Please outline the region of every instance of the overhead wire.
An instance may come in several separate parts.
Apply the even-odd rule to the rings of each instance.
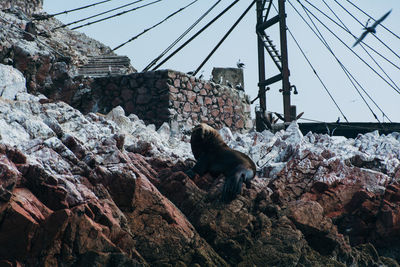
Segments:
[[[375,34],[371,34],[382,44],[397,57],[400,59],[400,55],[398,54],[392,49],[384,42],[377,36]],[[361,25],[365,28],[365,25],[358,20],[352,13],[347,10],[344,6],[337,2],[337,0],[333,0],[340,6],[352,17]],[[369,18],[373,19],[375,21],[372,17]],[[397,34],[396,37],[398,37]]]
[[[142,72],[147,71],[152,67],[165,55],[180,41],[199,23],[222,1],[220,0],[216,2],[204,13],[187,29],[173,42],[158,56],[149,63],[142,71]],[[179,51],[178,49],[178,51],[174,51],[170,56],[165,59],[159,64],[155,67],[154,66],[153,71],[157,69],[176,53]]]
[[[190,38],[178,48],[168,56],[161,62],[156,66],[152,69],[154,70],[157,69],[168,60],[178,52],[182,49],[189,43],[192,41],[198,36],[211,25],[221,17],[231,8],[241,0],[235,0],[227,7],[201,29]],[[217,4],[221,1],[219,1],[215,4]],[[214,7],[213,5],[212,9]]]
[[[106,20],[119,16],[120,16],[127,13],[137,10],[141,8],[143,8],[161,1],[163,0],[157,0],[152,2],[151,2],[138,7],[133,8],[107,17],[90,22],[87,23],[82,25],[71,28],[71,30],[73,30],[88,26]]]
[[[390,77],[380,64],[376,61],[372,55],[368,52],[363,43],[360,43],[360,45],[364,51],[379,68],[385,75],[393,84],[399,91],[400,89],[397,85]],[[333,14],[343,26],[346,31],[350,34],[356,39],[358,38],[352,34],[350,30],[344,23],[340,18],[334,11],[326,2],[325,0],[322,0],[327,7]],[[326,17],[327,15],[326,14],[316,7],[307,1],[307,2],[321,13],[323,13]]]
[[[367,66],[377,75],[392,88],[398,93],[400,94],[400,90],[399,90],[396,88],[390,83],[380,74],[372,67],[360,56],[354,51],[341,39],[328,27],[317,17],[311,12],[310,12],[308,8],[303,5],[299,0],[296,1],[301,5],[301,6],[305,8],[305,10],[309,11],[312,16],[326,29],[338,40],[351,52],[360,60]]]
[[[352,78],[367,96],[380,111],[382,112],[383,116],[384,117],[386,117],[391,123],[391,120],[374,100],[364,88],[358,81],[359,80],[355,79],[353,75],[349,72],[349,74]],[[350,32],[350,31],[346,25],[344,23],[339,17],[331,8],[326,2],[325,0],[322,0],[324,3],[328,8],[334,15],[345,28]],[[364,50],[377,65],[387,76],[394,84],[397,88],[398,88],[394,82],[392,80],[386,73],[383,69],[369,53],[362,44],[360,44]]]
[[[297,40],[294,36],[290,29],[287,26],[287,29],[290,35],[295,42],[296,45],[300,51],[310,67],[318,79],[329,96],[343,117],[347,122],[349,122],[347,118],[332,95],[326,85],[323,81],[319,74],[318,74],[316,70],[307,56]],[[290,5],[294,8],[296,12],[299,12],[295,8],[290,1],[288,1]]]
[[[352,5],[361,12],[365,15],[367,16],[371,19],[375,21],[377,21],[374,18],[361,9],[350,1],[349,0],[345,0]],[[386,30],[393,35],[399,39],[400,39],[400,37],[396,34],[386,27],[381,23],[380,25]]]
[[[195,0],[193,1],[187,5],[181,8],[169,15],[161,21],[146,29],[142,32],[136,35],[125,42],[113,48],[111,52],[116,50],[129,43],[133,41],[150,30],[151,30],[163,23],[177,14],[181,12],[188,7],[192,5],[199,0]]]
[[[391,121],[390,119],[380,107],[368,93],[364,88],[359,82],[343,64],[336,56],[333,52],[329,46],[329,48],[327,47],[338,62],[344,71],[346,75],[358,93],[370,110],[375,118],[379,121],[379,120],[376,115],[372,110],[367,102],[358,89],[354,82],[358,83],[357,84],[366,95],[377,108],[382,112],[383,116],[387,118],[390,122]],[[337,16],[335,12],[328,6],[328,7],[335,16]],[[347,30],[347,28],[342,21],[338,18],[339,20],[344,26]],[[310,17],[309,18],[312,22],[315,28],[316,26]],[[326,40],[323,37],[321,33],[320,34],[324,40],[327,44]],[[322,1],[326,4],[325,0]],[[318,32],[320,31],[317,28]],[[305,1],[308,2],[307,0]]]
[[[71,25],[79,23],[83,21],[97,17],[114,11],[120,9],[137,3],[142,1],[144,0],[138,0],[127,4],[102,12],[88,17],[71,22],[52,29],[52,31],[53,31],[60,28],[64,28]]]
[[[80,7],[64,11],[57,13],[44,16],[40,16],[40,17],[33,20],[43,20],[51,18],[55,16],[56,16],[69,13],[72,12],[77,11],[91,7],[98,5],[103,3],[113,1],[111,0],[105,0],[103,1],[102,1],[95,3]]]
[[[205,59],[194,72],[193,75],[195,76],[201,69],[204,65],[210,58],[214,53],[226,39],[230,34],[236,27],[248,12],[255,3],[258,0],[253,0],[253,1],[243,13],[236,21],[228,31],[213,49]]]
[[[222,1],[223,0],[219,0],[216,2],[204,13],[187,29],[174,41],[159,55],[148,64],[142,71],[143,72],[147,71],[152,67],[165,55],[181,40],[199,23]],[[168,59],[174,55],[170,55],[169,57],[152,69],[155,70],[168,60]]]
[[[327,15],[312,4],[309,1],[308,3],[316,9],[329,20],[335,24],[346,32],[350,34],[353,38],[358,39],[358,37],[353,34],[344,27],[334,20],[328,16]],[[375,49],[370,46],[366,43],[362,41],[361,44],[365,45],[367,47],[382,58],[383,59],[389,63],[394,67],[400,70],[400,67],[391,61],[386,57],[380,53]]]
[[[364,102],[377,121],[380,122],[377,116],[374,112],[357,87],[354,83],[352,79],[356,80],[354,77],[348,70],[336,55],[333,51],[328,43],[310,16],[308,12],[310,12],[307,8],[307,11],[303,5],[302,6],[305,12],[312,24],[313,24],[319,35],[319,38],[338,63],[353,86]]]

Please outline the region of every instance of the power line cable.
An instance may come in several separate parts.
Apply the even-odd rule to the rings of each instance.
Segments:
[[[323,43],[338,63],[353,86],[364,102],[376,120],[380,123],[380,122],[377,116],[374,112],[357,87],[354,83],[352,79],[356,80],[354,77],[343,64],[336,55],[318,28],[310,16],[308,12],[310,12],[307,8],[307,11],[303,5],[302,6],[305,12],[312,24],[313,24],[319,35],[319,38]]]
[[[295,42],[298,48],[301,52],[303,56],[306,60],[313,72],[315,74],[322,85],[327,92],[329,96],[334,103],[337,108],[342,115],[344,119],[348,122],[348,120],[346,116],[344,114],[335,100],[325,84],[322,80],[322,79],[319,75],[310,61],[306,55],[304,51],[301,47],[297,40],[292,33],[288,27],[288,31],[292,38]]]
[[[64,28],[71,25],[87,20],[93,18],[109,13],[122,8],[135,4],[144,0],[138,0],[112,9],[111,9],[94,15],[68,23],[52,29],[52,31],[53,31],[60,28]]]
[[[68,10],[53,14],[44,16],[39,16],[41,17],[34,19],[37,20],[43,20],[51,18],[55,16],[56,16],[69,13],[72,12],[77,11],[91,7],[107,2],[111,1],[113,0],[105,0],[103,1],[102,1],[88,5],[80,7],[74,9]]]
[[[129,43],[133,41],[139,37],[144,34],[148,31],[158,26],[166,21],[177,14],[181,12],[185,9],[193,4],[199,0],[194,0],[194,1],[174,12],[161,21],[146,29],[142,32],[131,38],[127,41],[115,47],[111,52],[116,50]]]
[[[358,37],[353,34],[344,27],[331,18],[319,9],[309,2],[307,3],[310,4],[312,6],[323,15],[328,19],[335,24],[340,28],[351,35],[353,38],[358,39]],[[399,70],[400,70],[400,67],[391,61],[386,57],[384,56],[375,49],[370,46],[366,43],[362,41],[361,40],[361,44],[365,45],[367,47],[382,58],[383,59]]]
[[[366,53],[380,69],[385,75],[393,84],[399,91],[400,89],[397,85],[390,77],[381,66],[374,58],[366,49],[362,43],[360,44],[365,53]],[[349,34],[353,35],[354,38],[356,38],[356,36],[354,36],[349,29],[340,18],[326,2],[325,0],[322,0],[327,7],[333,14],[343,26]],[[316,7],[307,1],[307,2],[315,8],[317,8]],[[318,9],[317,10],[322,13],[324,13]]]
[[[153,66],[167,53],[181,40],[199,23],[204,19],[204,17],[208,15],[221,1],[222,0],[219,0],[216,2],[204,13],[183,33],[171,44],[158,56],[149,63],[142,71],[143,72],[147,71]],[[153,68],[153,70],[157,69],[160,65],[160,63],[157,67]],[[168,60],[167,58],[165,61]]]
[[[363,91],[374,104],[382,113],[384,117],[385,117],[391,122],[390,118],[389,118],[385,113],[373,99],[358,81],[359,80],[355,79],[353,75],[349,72],[348,72],[351,77]],[[322,0],[327,7],[349,32],[351,32],[350,31],[340,18],[337,15],[326,2],[325,0]],[[396,85],[390,78],[386,73],[381,67],[369,53],[362,44],[361,45],[364,50],[378,66],[387,76],[392,82]],[[354,83],[353,86],[355,86]]]
[[[200,30],[196,33],[188,40],[178,48],[165,59],[156,66],[152,69],[154,70],[157,69],[168,60],[183,48],[189,43],[193,40],[198,36],[206,29],[216,21],[223,15],[231,8],[237,3],[240,1],[238,0],[236,0],[233,2],[227,7],[219,14],[213,19],[208,23]]]
[[[345,120],[348,122],[348,121],[347,117],[346,117],[336,101],[325,84],[322,79],[319,75],[309,59],[308,58],[304,51],[301,47],[299,43],[289,28],[287,28],[288,31],[300,51],[310,67],[322,85],[325,90],[328,94],[331,99]],[[296,8],[292,5],[290,1],[288,1],[291,6],[298,12]]]
[[[371,34],[382,44],[397,57],[400,59],[400,56],[384,42],[377,36],[375,35],[377,34]],[[361,25],[365,28],[365,25],[362,23],[342,5],[336,0],[333,0],[340,6],[352,17]]]
[[[82,25],[71,28],[71,30],[74,30],[87,26],[100,22],[106,20],[122,15],[139,9],[156,3],[161,1],[163,0],[158,0],[151,2],[147,4],[137,7],[121,12],[114,15],[110,16],[97,20],[90,22],[87,23]]]
[[[313,17],[326,29],[337,39],[350,51],[359,59],[366,65],[377,75],[384,81],[392,88],[398,93],[400,94],[400,91],[391,84],[381,75],[373,68],[360,56],[355,52],[342,40],[328,27],[318,18],[311,12],[309,11],[307,7],[306,7],[298,0],[297,1],[301,6],[305,8],[305,10],[308,10]]]
[[[368,14],[361,9],[350,1],[349,0],[345,0],[352,5],[361,12],[365,15],[369,17],[371,19],[375,21],[376,21],[373,17]],[[396,37],[396,38],[400,39],[400,37],[389,29],[382,24],[380,24],[383,28]]]
[[[219,42],[210,53],[206,58],[199,66],[195,71],[193,74],[194,77],[201,69],[204,65],[210,58],[214,53],[226,39],[230,34],[236,27],[248,12],[255,3],[258,0],[254,0],[243,13],[232,26]]]

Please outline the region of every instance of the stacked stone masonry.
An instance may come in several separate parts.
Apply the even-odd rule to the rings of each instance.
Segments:
[[[121,105],[127,114],[136,114],[148,124],[155,124],[157,128],[165,122],[182,129],[188,129],[200,122],[204,122],[216,128],[227,126],[233,130],[249,130],[252,126],[250,111],[250,105],[248,97],[244,92],[226,86],[222,86],[209,81],[200,80],[192,76],[179,72],[168,70],[158,71],[100,78],[95,79],[91,86],[95,104],[92,105],[92,110],[85,110],[106,113],[116,106]]]

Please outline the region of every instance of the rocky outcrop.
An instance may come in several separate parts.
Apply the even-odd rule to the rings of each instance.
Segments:
[[[2,0],[0,4],[0,9],[4,9],[17,8],[28,14],[31,14],[42,11],[43,4],[43,0]]]
[[[81,33],[73,31],[67,28],[57,28],[62,26],[61,22],[54,18],[49,18],[45,20],[33,20],[33,13],[21,8],[24,2],[29,10],[31,6],[35,6],[35,12],[39,12],[41,8],[34,3],[41,1],[18,1],[16,8],[6,9],[0,10],[0,24],[2,28],[0,32],[0,63],[11,65],[20,71],[24,75],[28,92],[35,94],[42,94],[55,99],[68,99],[69,95],[89,82],[81,77],[76,77],[78,66],[87,64],[91,57],[106,54],[112,55],[110,48],[99,42]],[[7,8],[7,2],[3,3]]]
[[[259,168],[258,177],[252,181],[251,188],[244,188],[242,194],[227,205],[219,200],[224,177],[207,176],[190,178],[183,173],[193,164],[188,135],[173,135],[166,124],[156,131],[154,126],[147,126],[134,115],[126,117],[122,108],[115,108],[107,116],[91,113],[85,115],[63,103],[26,95],[24,100],[5,100],[1,98],[0,129],[0,263],[6,266],[251,266],[398,266],[399,210],[399,135],[380,136],[376,133],[360,135],[356,140],[312,134],[302,135],[294,122],[287,130],[273,134],[266,131],[262,133],[232,134],[227,127],[219,131],[229,146],[247,153],[256,161]]]
[[[155,179],[157,174],[141,155],[124,150],[124,144],[132,149],[134,143],[131,137],[125,139],[115,123],[107,121],[101,116],[93,114],[86,117],[62,102],[41,104],[37,102],[8,102],[0,98],[2,109],[0,120],[2,124],[0,154],[1,161],[0,240],[0,259],[11,264],[22,264],[28,266],[49,265],[53,266],[62,265],[91,266],[95,265],[132,266],[140,266],[170,264],[180,262],[188,264],[195,263],[202,265],[225,265],[220,257],[198,233],[185,217],[150,181]],[[140,127],[145,127],[143,123],[136,120],[136,131]],[[131,126],[135,126],[128,118],[124,117]],[[116,110],[110,116],[117,116]]]
[[[142,75],[160,75],[161,79],[140,79],[140,75],[120,76],[103,82],[108,91],[102,91],[107,99],[122,99],[107,108],[107,115],[90,112],[96,109],[88,109],[83,113],[58,99],[93,107],[98,99],[88,97],[94,80],[73,76],[74,64],[85,59],[87,54],[104,52],[107,48],[68,30],[50,31],[51,24],[37,24],[38,36],[28,34],[27,20],[17,9],[0,13],[7,23],[0,35],[0,60],[15,67],[24,75],[0,64],[3,71],[0,104],[0,266],[388,266],[399,266],[400,258],[400,184],[400,133],[381,135],[376,131],[351,139],[309,133],[303,136],[295,122],[285,130],[276,133],[264,132],[233,133],[225,126],[219,131],[229,146],[249,155],[257,164],[258,176],[236,199],[227,204],[219,201],[224,177],[196,176],[191,179],[183,173],[194,164],[189,142],[190,136],[165,123],[156,130],[155,125],[147,125],[134,114],[127,116],[120,104],[130,113],[128,103],[148,105],[149,96],[163,97],[168,107],[175,104],[180,116],[173,117],[175,123],[195,121],[194,116],[208,122],[239,128],[235,107],[240,104],[232,101],[231,91],[175,72],[164,71]],[[156,113],[169,118],[170,112],[156,109]],[[52,98],[31,95],[26,92],[46,94]],[[137,95],[126,88],[137,88]],[[39,33],[51,36],[43,39]],[[207,107],[207,112],[202,111],[201,106]],[[23,87],[23,77],[28,85]]]
[[[11,100],[15,100],[16,96],[21,93],[26,93],[27,91],[25,85],[25,79],[21,72],[10,66],[0,64],[0,96],[3,98]]]

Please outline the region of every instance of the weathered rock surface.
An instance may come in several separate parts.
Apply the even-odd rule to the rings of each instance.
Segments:
[[[16,99],[17,94],[21,93],[25,93],[27,92],[25,84],[25,79],[21,72],[20,72],[16,69],[10,66],[0,64],[0,96],[5,99],[14,100]]]
[[[99,42],[83,34],[69,29],[63,26],[61,22],[54,18],[50,18],[43,20],[35,20],[39,16],[47,16],[41,9],[41,0],[17,1],[7,1],[0,2],[0,26],[2,29],[0,32],[0,63],[12,66],[20,71],[24,76],[26,80],[26,87],[29,93],[36,94],[42,94],[53,99],[62,99],[69,102],[80,90],[84,89],[92,79],[78,76],[78,66],[87,64],[90,58],[94,56],[105,55],[115,55],[110,48]],[[128,73],[133,72],[134,68],[129,68]]]
[[[35,29],[28,25],[29,20],[18,10],[0,11],[0,22],[5,30],[0,32],[0,62],[13,66],[23,73],[12,76],[0,75],[1,84],[0,111],[0,266],[400,266],[400,134],[381,135],[377,132],[360,135],[354,139],[309,133],[303,137],[295,122],[284,131],[240,134],[223,127],[219,132],[230,146],[251,156],[258,166],[258,177],[252,181],[251,188],[244,188],[242,194],[228,205],[219,201],[224,177],[198,176],[191,179],[183,173],[193,164],[188,136],[164,123],[157,131],[154,125],[146,125],[135,115],[126,116],[123,108],[115,107],[106,115],[94,113],[83,114],[66,103],[53,99],[76,100],[87,104],[93,100],[85,97],[93,80],[73,76],[76,64],[84,63],[88,56],[107,52],[108,48],[77,33],[64,29],[52,32],[60,23],[53,19],[45,23],[38,22]],[[181,76],[170,77],[168,97],[185,99],[171,102],[183,114],[182,121],[195,120],[190,111],[206,116],[205,106],[211,108],[211,118],[233,124],[228,114],[235,115],[237,104],[226,94],[217,99],[212,85]],[[121,80],[121,86],[141,87],[139,101],[146,105],[146,80]],[[130,99],[132,91],[124,90],[114,98]],[[155,82],[149,88],[162,89],[162,84]],[[234,128],[242,128],[243,121],[237,120]],[[50,98],[25,93],[43,93]],[[0,65],[4,69],[15,70]]]
[[[95,114],[85,116],[62,102],[41,104],[36,101],[8,101],[0,98],[1,104],[0,156],[1,160],[0,192],[0,259],[29,266],[45,265],[50,266],[64,265],[91,266],[95,265],[130,266],[165,265],[178,263],[209,265],[225,265],[224,261],[198,233],[185,217],[150,181],[156,179],[157,174],[142,155],[126,151],[123,145],[132,146],[133,138],[140,138],[140,134],[132,137],[129,132],[126,137],[115,123]],[[156,134],[147,129],[142,122],[137,120],[132,123],[128,117],[117,117],[117,109],[111,115],[119,124],[125,119],[128,125],[126,129],[141,130],[143,134]],[[154,147],[145,152],[150,155],[158,155]],[[152,141],[152,145],[163,141],[146,138],[146,142]]]
[[[92,113],[84,115],[62,102],[39,99],[29,95],[23,100],[0,100],[0,263],[8,266],[181,266],[399,266],[399,213],[400,209],[399,162],[400,134],[385,136],[374,133],[363,135],[354,140],[310,133],[303,137],[294,122],[287,130],[273,134],[269,132],[241,134],[232,134],[227,127],[219,131],[230,145],[251,155],[259,167],[259,177],[253,181],[250,189],[244,188],[242,194],[229,204],[220,203],[220,192],[224,177],[196,177],[192,180],[182,172],[193,164],[188,135],[172,135],[166,125],[155,132],[154,126],[147,126],[135,116],[126,117],[122,108],[116,108],[106,116]]]

